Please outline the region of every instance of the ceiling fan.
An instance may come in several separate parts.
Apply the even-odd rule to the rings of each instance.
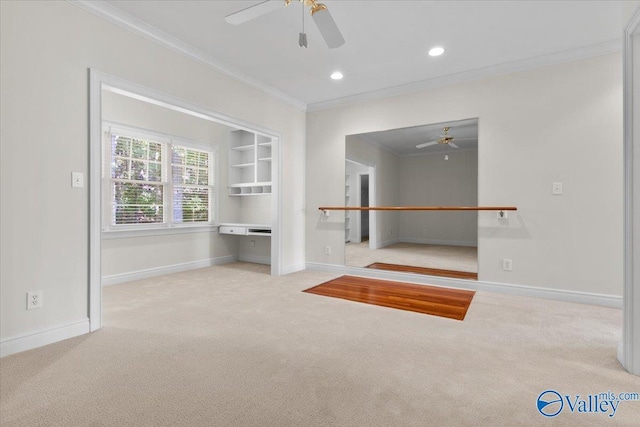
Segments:
[[[439,136],[439,138],[435,140],[423,143],[416,145],[418,149],[439,144],[445,144],[450,146],[454,148],[461,148],[452,141],[456,140],[460,141],[463,140],[470,140],[474,138],[455,138],[448,133],[450,127],[443,127],[444,134]]]
[[[304,5],[310,7],[310,13],[322,36],[330,49],[336,48],[342,46],[345,42],[343,37],[328,9],[323,3],[316,3],[316,0],[298,0],[305,3]],[[231,24],[238,25],[256,18],[273,11],[289,5],[292,0],[267,0],[233,13],[225,17],[226,21]],[[306,34],[304,37],[304,45],[302,42],[302,35],[305,33],[301,33],[300,42],[300,47],[306,47]]]

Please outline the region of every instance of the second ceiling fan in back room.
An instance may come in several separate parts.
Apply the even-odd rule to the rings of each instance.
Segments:
[[[322,36],[330,49],[336,48],[342,46],[345,42],[343,37],[328,9],[324,4],[315,2],[317,0],[298,0],[310,8],[310,13]],[[292,0],[267,0],[259,3],[226,16],[225,18],[228,23],[238,25],[259,17],[268,13],[289,5]],[[303,31],[300,35],[300,47],[306,47],[306,36]]]
[[[420,149],[426,147],[439,144],[445,144],[454,148],[458,148],[460,147],[453,142],[455,141],[470,140],[474,138],[455,138],[448,133],[450,127],[443,127],[444,134],[438,136],[437,139],[416,145],[416,148]]]

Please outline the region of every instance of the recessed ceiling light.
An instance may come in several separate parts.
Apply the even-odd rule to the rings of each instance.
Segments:
[[[430,49],[428,53],[431,56],[439,56],[443,54],[445,50],[441,47],[435,47],[431,49]]]
[[[341,80],[343,78],[343,74],[341,72],[337,71],[336,71],[330,75],[331,79],[336,80]]]

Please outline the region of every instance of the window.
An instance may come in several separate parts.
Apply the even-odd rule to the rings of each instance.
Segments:
[[[105,169],[105,181],[108,191],[104,191],[108,209],[104,216],[104,230],[118,230],[196,225],[209,225],[215,223],[215,209],[217,197],[214,185],[216,160],[214,149],[182,139],[119,125],[107,125],[105,129],[105,150],[109,154],[105,158],[109,165]]]
[[[171,149],[171,158],[173,190],[173,223],[198,222],[210,222],[210,184],[212,175],[211,160],[211,152],[192,149],[183,146],[173,145]]]

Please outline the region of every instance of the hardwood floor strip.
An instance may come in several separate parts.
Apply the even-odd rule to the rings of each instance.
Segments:
[[[303,292],[375,305],[432,315],[459,320],[463,320],[476,291],[463,290],[390,281],[352,276],[343,276],[308,289]]]
[[[367,268],[386,270],[393,271],[414,273],[428,275],[473,280],[477,280],[477,273],[440,269],[412,266],[376,262],[366,267]]]

